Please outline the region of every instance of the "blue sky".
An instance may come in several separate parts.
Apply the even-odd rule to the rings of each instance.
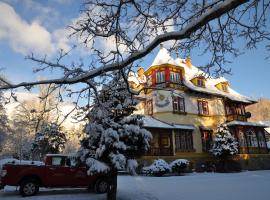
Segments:
[[[5,68],[4,73],[8,79],[15,82],[28,81],[34,81],[38,76],[32,74],[32,70],[37,64],[24,59],[30,52],[34,52],[38,55],[48,54],[50,57],[56,53],[56,49],[60,48],[67,49],[71,47],[71,42],[65,36],[69,34],[66,28],[73,21],[80,16],[79,12],[82,0],[41,0],[37,1],[31,0],[0,0],[0,68]],[[232,74],[225,77],[230,81],[232,88],[242,94],[258,98],[270,98],[269,80],[270,74],[270,59],[266,60],[265,57],[269,56],[270,52],[267,52],[262,44],[256,49],[250,50],[246,50],[245,54],[233,59],[231,64],[227,66],[232,67]],[[203,56],[198,56],[196,50],[191,52],[192,61],[195,66],[199,66],[208,59],[207,55]],[[142,64],[146,69],[151,63],[159,48],[157,48],[143,60]],[[85,51],[82,55],[79,51],[69,58],[71,60],[80,57],[86,57]],[[59,75],[56,73],[43,75],[50,78]],[[241,46],[240,41],[237,45]]]

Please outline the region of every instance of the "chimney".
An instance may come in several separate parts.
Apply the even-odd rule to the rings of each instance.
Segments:
[[[188,57],[184,60],[186,61],[186,65],[190,68],[192,67],[192,61],[190,57]]]

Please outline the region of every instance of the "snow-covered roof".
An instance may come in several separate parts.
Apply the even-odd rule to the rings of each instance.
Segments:
[[[264,124],[268,127],[265,127],[265,131],[269,134],[270,134],[270,121],[259,121],[258,123]]]
[[[261,127],[265,127],[263,128],[267,127],[267,125],[262,123],[250,122],[236,121],[232,121],[227,123],[226,122],[227,126],[233,126],[237,125],[246,126],[252,126]]]
[[[216,78],[214,78],[210,76],[204,72],[193,65],[188,67],[185,63],[185,59],[178,58],[174,59],[173,59],[168,51],[168,50],[163,47],[161,47],[151,66],[149,67],[153,66],[165,64],[170,64],[184,68],[184,79],[183,84],[191,90],[195,91],[209,94],[213,94],[225,97],[235,101],[250,103],[256,102],[257,101],[249,97],[244,96],[238,93],[228,86],[228,92],[226,92],[222,91],[217,88],[216,87],[217,84],[223,82],[229,82],[224,77]],[[207,78],[206,82],[205,87],[199,87],[195,85],[191,82],[192,79],[199,76],[203,76]]]
[[[270,127],[270,121],[259,121],[258,123],[268,125],[266,126]]]
[[[147,127],[150,128],[158,128],[170,129],[174,128],[170,125],[157,119],[150,116],[145,115],[143,119],[143,126],[147,128]]]
[[[175,61],[170,55],[170,54],[166,48],[162,47],[161,47],[151,66],[155,66],[165,64],[169,64],[176,65]]]
[[[145,115],[143,119],[143,126],[146,128],[153,128],[170,129],[180,129],[189,130],[193,130],[196,128],[192,125],[186,124],[170,124],[159,120],[153,117],[146,115]]]

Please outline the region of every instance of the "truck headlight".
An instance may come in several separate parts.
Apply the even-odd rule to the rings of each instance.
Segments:
[[[2,170],[1,173],[1,177],[5,177],[7,174],[7,170]]]

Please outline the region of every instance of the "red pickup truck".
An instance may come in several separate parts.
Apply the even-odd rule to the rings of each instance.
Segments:
[[[0,179],[0,189],[3,189],[7,185],[14,186],[18,186],[21,188],[19,190],[22,196],[31,196],[35,195],[39,191],[39,187],[85,187],[92,188],[98,193],[105,193],[108,188],[107,175],[103,174],[93,175],[94,176],[87,175],[87,167],[84,165],[78,163],[76,159],[65,155],[53,154],[48,154],[45,159],[45,163],[38,162],[38,164],[34,164],[36,162],[22,163],[11,162],[3,165],[1,174]]]

